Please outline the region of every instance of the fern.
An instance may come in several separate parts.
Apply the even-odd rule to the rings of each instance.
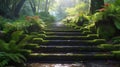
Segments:
[[[4,42],[6,41],[0,40],[0,67],[4,67],[11,61],[15,62],[16,63],[22,63],[27,60],[26,59],[22,54],[21,51],[23,50],[25,49],[23,49],[26,44],[27,44],[27,39],[28,41],[31,37],[27,35],[27,36],[18,43],[19,40],[21,35],[22,35],[23,32],[21,31],[17,31],[15,32],[11,35],[12,37],[10,41],[9,42],[9,43]]]
[[[18,53],[14,54],[5,53],[7,54],[5,54],[6,56],[7,57],[11,60],[18,63],[24,62],[26,59],[23,55]]]
[[[7,63],[8,65],[9,59],[5,58],[4,52],[0,52],[0,67],[4,67]]]
[[[8,51],[9,49],[8,45],[10,44],[6,43],[4,42],[6,41],[0,40],[0,51]]]
[[[120,36],[119,36],[112,38],[113,43],[116,44],[120,44]]]
[[[22,54],[16,53],[11,53],[1,52],[0,55],[0,67],[4,67],[5,66],[11,61],[18,63],[22,63],[22,62],[26,61],[26,59]]]
[[[0,61],[0,67],[5,67],[3,66],[7,65],[9,60],[7,59]]]
[[[28,40],[31,39],[32,36],[26,35],[27,36],[18,43],[18,47],[24,47],[26,45]]]
[[[18,40],[19,42],[20,37],[23,33],[23,31],[17,31],[13,32],[11,36],[13,38],[10,40],[13,40],[17,42]]]

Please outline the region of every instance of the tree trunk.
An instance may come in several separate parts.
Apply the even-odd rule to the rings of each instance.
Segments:
[[[45,9],[45,13],[48,13],[48,5],[49,1],[47,0],[46,0]]]
[[[17,17],[19,17],[19,13],[22,7],[26,0],[20,0],[20,1],[15,8],[14,12],[14,16]]]
[[[40,9],[40,5],[41,1],[39,0],[38,3],[38,11],[37,9],[38,13]]]
[[[36,8],[35,1],[33,0],[31,1],[29,0],[33,13],[34,15],[36,12]]]
[[[90,13],[93,14],[99,9],[103,7],[104,3],[104,0],[91,0],[90,7]]]

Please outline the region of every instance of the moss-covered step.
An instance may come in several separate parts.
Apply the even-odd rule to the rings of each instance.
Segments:
[[[45,36],[47,37],[43,39],[48,40],[57,40],[55,39],[60,40],[91,40],[100,38],[96,35],[98,34],[90,34],[86,36]]]
[[[68,31],[77,30],[77,29],[70,28],[62,27],[55,27],[53,28],[49,28],[45,29],[46,31],[55,30],[62,30],[67,31],[70,30]]]
[[[97,34],[90,31],[83,31],[82,34]]]
[[[45,31],[41,31],[39,32],[31,32],[30,35],[34,35],[41,34],[47,33]]]
[[[87,34],[83,34],[80,32],[46,32],[45,34],[49,36],[50,35],[63,36],[82,36]]]
[[[61,29],[63,30],[56,30],[48,29],[43,31],[48,32],[83,32],[79,30],[67,30]]]
[[[38,48],[33,49],[33,52],[44,53],[80,53],[93,52],[109,52],[112,50],[107,50],[100,48],[96,46],[90,47],[92,46],[41,46]]]
[[[36,38],[45,38],[47,36],[44,34],[33,34],[35,35],[30,35],[31,37],[31,39]]]
[[[106,50],[112,50],[116,51],[120,50],[120,44],[102,44],[98,45],[98,47]]]
[[[52,54],[38,53],[34,53],[30,54],[30,56],[28,57],[28,61],[33,62],[43,62],[41,61],[46,62],[54,62],[52,61],[56,62],[69,61],[75,61],[73,62],[77,61],[75,62],[80,61],[93,60],[108,60],[115,59],[115,57],[114,59],[112,54],[102,53],[98,54],[100,53],[96,54],[70,54],[72,53],[64,54]]]
[[[24,48],[27,49],[33,50],[34,49],[40,48],[39,44],[33,44],[31,43],[26,45],[25,44]]]
[[[82,46],[86,45],[87,47],[87,45],[91,46],[89,45],[93,46],[105,43],[106,41],[103,39],[87,40],[44,40],[40,38],[34,38],[32,41],[32,43],[34,43],[42,45],[50,45],[63,46],[79,46],[84,45]]]
[[[115,58],[119,58],[117,59],[120,60],[120,50],[115,50],[117,51],[111,51]]]

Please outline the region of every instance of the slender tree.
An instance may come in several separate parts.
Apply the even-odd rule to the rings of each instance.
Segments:
[[[36,13],[36,1],[34,0],[29,0],[30,5],[34,14]]]
[[[48,9],[49,0],[46,0],[45,9],[45,13],[48,13],[48,11],[49,7]]]
[[[15,17],[19,17],[19,13],[23,5],[26,0],[20,0],[20,1],[16,6],[14,11],[14,15]]]

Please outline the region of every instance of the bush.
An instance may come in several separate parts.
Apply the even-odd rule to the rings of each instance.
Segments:
[[[80,15],[76,23],[76,25],[80,26],[84,26],[83,25],[88,23],[88,20],[84,14],[82,15]]]
[[[45,28],[45,24],[43,22],[39,17],[40,16],[34,16],[30,17],[32,16],[27,16],[26,18],[27,22],[31,24],[28,28],[27,26],[27,29],[28,33],[33,32],[38,32]]]
[[[109,38],[113,37],[116,32],[114,27],[110,25],[105,26],[107,25],[102,25],[98,27],[97,30],[97,34],[98,34],[100,38],[111,39]]]
[[[20,40],[19,40],[21,35],[22,35],[23,32],[19,31],[15,31],[17,32],[12,33],[11,38],[9,42],[5,42],[4,40],[0,40],[0,60],[1,64],[0,62],[0,67],[4,67],[12,61],[13,62],[15,63],[13,64],[18,63],[22,63],[26,60],[23,54],[24,53],[20,53],[23,52],[24,49],[23,48],[27,43],[27,39],[28,41],[30,37],[28,36],[27,35],[24,39]]]

